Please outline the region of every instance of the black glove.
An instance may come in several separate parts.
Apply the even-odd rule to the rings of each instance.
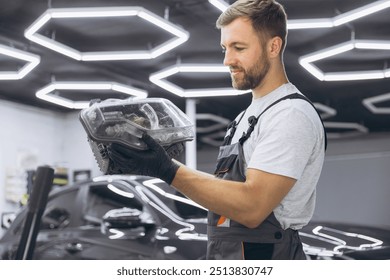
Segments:
[[[141,151],[128,148],[120,144],[113,143],[107,148],[109,157],[112,162],[113,166],[110,172],[112,174],[134,174],[150,176],[159,178],[170,184],[171,184],[179,167],[179,165],[173,162],[163,147],[156,142],[152,137],[145,133],[142,137],[142,139],[147,145],[149,149]]]

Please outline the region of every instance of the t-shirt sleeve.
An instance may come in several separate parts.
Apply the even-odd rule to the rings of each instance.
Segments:
[[[248,162],[248,168],[252,168],[297,179],[300,178],[309,160],[313,150],[319,137],[316,129],[313,123],[306,114],[294,107],[285,108],[276,115],[277,117],[267,118],[263,120],[255,147],[253,153]]]

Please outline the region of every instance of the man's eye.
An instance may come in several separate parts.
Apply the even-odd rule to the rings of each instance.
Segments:
[[[226,49],[222,49],[221,51],[223,54],[226,53]]]
[[[245,49],[241,47],[236,47],[234,48],[238,51],[243,51]]]

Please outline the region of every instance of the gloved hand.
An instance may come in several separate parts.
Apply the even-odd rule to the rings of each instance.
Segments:
[[[142,139],[150,149],[141,151],[130,149],[120,144],[113,143],[107,148],[109,157],[113,164],[113,169],[109,172],[112,174],[134,174],[150,176],[159,178],[170,184],[171,184],[179,167],[179,165],[172,161],[172,160],[162,146],[157,143],[152,137],[145,133],[144,132]]]

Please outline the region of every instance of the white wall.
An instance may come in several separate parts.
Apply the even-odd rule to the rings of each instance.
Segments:
[[[42,165],[48,165],[52,167],[65,167],[69,169],[69,179],[72,180],[73,170],[88,169],[92,171],[92,175],[95,176],[100,174],[92,153],[87,142],[86,134],[78,119],[78,111],[66,114],[49,111],[28,106],[0,100],[0,213],[10,211],[17,209],[17,204],[13,203],[7,202],[5,198],[5,186],[6,176],[10,169],[15,170],[23,169],[26,165],[33,169]],[[25,156],[30,154],[30,158]]]
[[[313,219],[323,221],[340,222],[390,228],[390,134],[377,134],[353,139],[343,139],[330,141],[328,148],[322,173],[317,188],[317,206]]]
[[[50,165],[62,161],[61,142],[61,134],[62,136],[61,126],[63,115],[43,110],[36,109],[28,106],[19,105],[11,102],[4,101],[0,101],[0,124],[1,132],[0,136],[1,140],[0,153],[1,157],[0,168],[0,207],[1,211],[6,211],[14,207],[14,205],[6,203],[4,197],[4,192],[6,172],[20,169],[21,165],[27,165],[31,167],[38,165]],[[31,155],[27,159],[26,155]],[[24,154],[24,160],[21,158]]]

